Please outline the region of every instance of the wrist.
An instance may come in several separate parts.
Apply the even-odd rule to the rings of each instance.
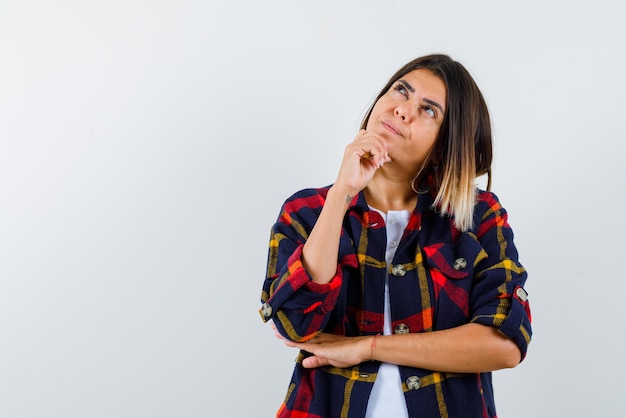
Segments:
[[[370,361],[374,361],[375,359],[376,340],[380,333],[375,335],[374,335],[371,340],[370,347]]]
[[[349,207],[355,197],[359,192],[351,189],[352,188],[344,187],[336,184],[330,187],[327,197],[327,200],[336,200],[341,202],[345,208]]]

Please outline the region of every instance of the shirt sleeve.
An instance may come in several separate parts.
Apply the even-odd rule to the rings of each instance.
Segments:
[[[471,314],[471,322],[478,323],[495,327],[503,334],[513,340],[520,349],[523,361],[532,336],[531,321],[531,315],[527,293],[524,288],[528,273],[518,260],[518,253],[513,241],[513,232],[508,223],[506,211],[500,204],[496,196],[491,193],[484,192],[479,195],[478,207],[483,209],[478,211],[480,218],[475,220],[478,224],[477,237],[487,255],[475,268],[475,283],[470,296]]]
[[[303,265],[302,258],[303,247],[321,210],[324,200],[320,194],[303,191],[298,193],[284,203],[277,221],[271,229],[267,269],[261,297],[262,306],[260,310],[261,317],[265,322],[272,320],[280,334],[293,341],[307,341],[324,328],[335,305],[341,289],[343,275],[340,260],[334,277],[326,284],[314,283]]]

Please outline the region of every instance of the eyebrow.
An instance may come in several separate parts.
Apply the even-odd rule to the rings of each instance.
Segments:
[[[423,97],[423,101],[430,105],[436,107],[440,110],[443,115],[445,112],[442,105],[437,102],[430,99],[424,98]],[[407,89],[412,93],[415,93],[415,90],[409,83],[402,79],[401,78],[398,82],[400,83]]]
[[[441,111],[442,115],[445,114],[443,107],[438,103],[432,100],[425,98],[423,98],[423,101],[426,102],[426,103],[436,107]]]
[[[414,93],[415,91],[415,90],[409,83],[404,80],[400,79],[402,80],[399,80],[400,83],[411,92]]]

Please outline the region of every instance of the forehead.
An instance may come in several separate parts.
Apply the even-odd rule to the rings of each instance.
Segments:
[[[403,80],[416,90],[414,94],[421,98],[425,98],[436,101],[445,107],[446,105],[447,90],[444,82],[430,70],[426,69],[416,69],[404,75],[398,79],[398,81]]]

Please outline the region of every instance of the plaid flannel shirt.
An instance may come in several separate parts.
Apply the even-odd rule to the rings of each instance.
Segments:
[[[446,329],[469,323],[478,323],[495,327],[515,342],[524,357],[531,338],[531,317],[526,293],[523,288],[527,271],[520,265],[506,213],[493,193],[478,191],[473,228],[464,233],[455,228],[450,217],[442,217],[432,207],[433,197],[430,193],[420,194],[416,208],[412,213],[391,266],[385,263],[386,231],[383,219],[377,212],[369,209],[362,192],[354,198],[345,216],[340,241],[336,276],[327,284],[315,284],[302,265],[302,248],[320,213],[329,188],[301,190],[286,201],[271,232],[266,279],[263,285],[260,313],[264,321],[272,320],[281,334],[292,341],[306,341],[321,331],[348,336],[374,335],[383,332],[384,292],[385,279],[389,276],[392,330],[396,333],[415,333]],[[300,352],[284,402],[276,417],[346,417],[363,418],[380,362],[369,361],[347,368],[325,367],[306,369],[300,365],[307,352]],[[410,417],[496,417],[491,373],[447,373],[404,366],[399,366],[403,390]]]

